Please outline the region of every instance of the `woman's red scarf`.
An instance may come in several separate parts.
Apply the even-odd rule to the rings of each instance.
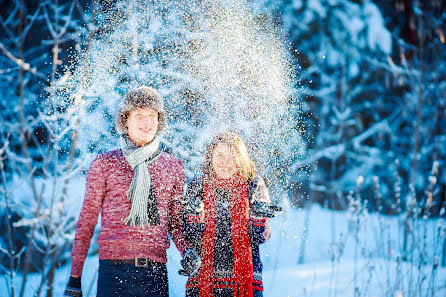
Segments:
[[[231,225],[234,255],[234,279],[236,286],[233,297],[253,297],[253,291],[252,283],[253,279],[253,270],[252,253],[248,231],[249,221],[249,211],[248,184],[239,174],[232,178],[225,180],[212,176],[212,180],[204,180],[203,189],[203,197],[205,216],[205,228],[202,246],[200,276],[200,297],[213,297],[214,279],[213,264],[213,260],[215,233],[215,220],[216,202],[215,193],[216,187],[230,191],[230,203]]]

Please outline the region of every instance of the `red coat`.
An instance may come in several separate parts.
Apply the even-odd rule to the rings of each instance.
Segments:
[[[149,166],[149,170],[160,216],[160,224],[145,229],[138,226],[129,226],[124,223],[125,218],[129,215],[131,203],[126,196],[126,192],[131,182],[133,175],[133,171],[120,150],[116,150],[98,155],[89,168],[87,176],[85,197],[79,220],[77,224],[76,233],[72,251],[72,275],[81,275],[84,263],[99,213],[102,208],[101,223],[101,232],[98,240],[99,246],[99,259],[132,259],[136,257],[147,257],[154,261],[163,263],[167,262],[166,251],[170,245],[168,232],[179,251],[183,253],[187,243],[182,234],[182,208],[179,202],[182,198],[184,182],[184,170],[180,161],[172,156],[164,152],[154,161]]]

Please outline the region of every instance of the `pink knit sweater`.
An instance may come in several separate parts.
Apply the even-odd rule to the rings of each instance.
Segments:
[[[147,257],[154,261],[163,263],[167,262],[166,251],[169,245],[168,231],[178,250],[182,253],[188,244],[182,234],[182,210],[179,200],[183,198],[184,172],[181,162],[172,156],[163,152],[160,157],[149,165],[149,170],[160,216],[160,224],[145,229],[138,226],[129,226],[124,223],[125,218],[129,215],[131,203],[127,198],[125,193],[129,186],[133,176],[133,171],[125,159],[120,149],[98,155],[89,168],[87,176],[85,197],[79,220],[77,224],[76,233],[72,250],[72,275],[81,275],[84,263],[99,213],[102,208],[101,223],[101,232],[98,240],[99,246],[99,259],[132,259],[136,257]]]

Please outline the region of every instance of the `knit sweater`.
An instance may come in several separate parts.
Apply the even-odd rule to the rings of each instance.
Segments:
[[[131,204],[126,195],[133,176],[133,171],[120,150],[116,150],[98,155],[92,163],[87,173],[85,197],[77,227],[72,252],[72,275],[81,275],[84,263],[98,218],[99,213],[102,209],[101,222],[101,231],[98,239],[99,247],[99,259],[132,259],[138,257],[145,257],[157,262],[163,263],[167,262],[166,251],[170,244],[168,233],[173,240],[178,250],[183,253],[187,243],[182,234],[182,208],[179,202],[182,198],[184,182],[184,172],[181,162],[172,156],[164,152],[154,161],[149,166],[149,171],[160,217],[160,224],[144,228],[137,226],[129,226],[124,223],[125,218],[129,215]]]
[[[214,257],[214,277],[218,282],[218,287],[222,289],[232,287],[231,282],[233,275],[233,245],[231,231],[231,221],[229,209],[229,202],[230,196],[227,191],[220,189],[216,189],[216,215]],[[270,238],[271,234],[269,223],[267,218],[258,218],[251,216],[249,227],[249,233],[252,251],[253,267],[253,290],[263,291],[262,270],[262,264],[260,258],[259,245],[265,242]],[[201,248],[204,231],[204,216],[198,216],[186,213],[184,223],[183,231],[186,238],[197,251],[201,254]],[[257,177],[248,184],[250,204],[255,200],[264,201],[269,201],[269,196],[265,185],[263,179]],[[203,193],[203,182],[202,178],[198,178],[190,182],[186,195],[186,200],[194,198],[202,201]],[[199,284],[199,272],[189,278],[186,285],[187,289],[198,288]],[[196,290],[191,290],[188,296],[195,296],[199,292]]]

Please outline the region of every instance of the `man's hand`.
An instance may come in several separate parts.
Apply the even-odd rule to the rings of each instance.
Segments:
[[[273,205],[269,202],[259,201],[254,201],[252,204],[251,211],[253,216],[260,217],[271,218],[276,216],[276,212],[282,211],[282,207],[277,206]]]
[[[82,297],[81,282],[81,278],[79,277],[75,277],[71,276],[69,280],[68,284],[63,294],[64,297],[71,296],[78,297]]]
[[[183,259],[180,262],[183,268],[183,269],[178,272],[180,275],[191,276],[195,274],[196,274],[200,267],[201,262],[200,257],[197,252],[193,248],[189,247],[185,251],[183,255]]]

